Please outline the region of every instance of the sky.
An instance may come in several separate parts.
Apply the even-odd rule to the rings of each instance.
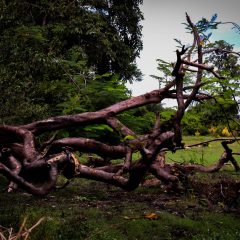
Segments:
[[[156,59],[160,58],[166,61],[174,62],[176,59],[176,42],[172,39],[176,38],[187,44],[192,42],[192,38],[191,35],[186,33],[184,27],[181,23],[185,22],[185,13],[187,12],[193,22],[196,22],[203,17],[210,19],[213,14],[217,13],[218,15],[217,21],[226,22],[234,22],[240,24],[240,16],[239,12],[240,8],[240,0],[170,0],[143,0],[143,4],[141,8],[145,18],[142,22],[143,46],[140,56],[137,60],[138,67],[144,75],[143,77],[143,81],[132,84],[128,84],[128,88],[132,90],[132,95],[136,96],[158,88],[158,81],[150,77],[149,75],[159,75]],[[233,30],[231,30],[232,25],[228,24],[223,26],[214,32],[210,40],[218,40],[223,39],[237,46],[238,50],[240,50],[240,35]],[[175,104],[172,102],[166,102],[167,107]]]

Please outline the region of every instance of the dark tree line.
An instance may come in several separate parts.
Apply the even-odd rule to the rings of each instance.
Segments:
[[[129,94],[124,84],[128,80],[132,81],[141,79],[141,75],[136,65],[135,60],[142,48],[140,21],[144,18],[138,6],[143,2],[138,0],[125,1],[106,0],[102,1],[86,0],[66,0],[56,1],[34,0],[21,1],[13,0],[2,0],[0,4],[0,89],[0,106],[0,119],[2,123],[11,124],[24,123],[66,113],[94,110],[105,107],[107,102],[98,105],[93,95],[99,93],[99,89],[104,88],[103,83],[106,82],[104,94],[110,94],[111,90],[117,89],[112,95],[110,104],[127,98]],[[77,101],[79,106],[74,106]]]

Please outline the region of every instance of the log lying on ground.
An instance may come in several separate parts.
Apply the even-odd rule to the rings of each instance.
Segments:
[[[151,173],[164,183],[173,183],[176,187],[180,178],[172,173],[177,169],[183,172],[195,171],[210,172],[218,171],[227,161],[231,161],[238,171],[239,167],[232,154],[227,142],[222,142],[225,150],[218,163],[212,167],[205,167],[198,165],[176,165],[165,164],[163,151],[183,149],[181,121],[188,106],[194,101],[200,102],[213,98],[198,91],[207,83],[202,81],[203,72],[206,71],[218,78],[223,79],[215,72],[213,67],[203,64],[203,58],[204,54],[198,31],[187,14],[187,21],[192,30],[194,40],[192,47],[188,50],[184,45],[180,51],[176,51],[177,59],[172,72],[173,79],[162,88],[118,103],[98,111],[81,113],[73,115],[58,116],[19,126],[0,125],[0,171],[10,182],[8,190],[19,187],[35,195],[45,195],[55,188],[58,175],[64,175],[67,179],[76,178],[85,178],[108,183],[129,191],[138,187],[147,173]],[[152,104],[159,104],[165,99],[177,99],[177,113],[171,117],[167,123],[162,123],[158,113],[152,131],[142,135],[137,134],[118,119],[118,114],[131,109]],[[41,145],[38,141],[38,137],[44,133],[72,127],[76,128],[94,124],[105,124],[122,137],[127,139],[114,145],[94,139],[75,137],[58,139],[52,138]],[[74,154],[76,152],[96,154],[100,157],[108,159],[108,163],[104,166],[98,167],[92,167],[80,162]],[[196,82],[190,85],[185,85],[185,74],[189,70],[196,73]],[[121,159],[122,163],[114,165],[108,164],[115,159]],[[140,157],[133,162],[132,156],[136,151]],[[191,61],[195,49],[197,53],[197,59]],[[190,65],[196,69],[189,69]]]

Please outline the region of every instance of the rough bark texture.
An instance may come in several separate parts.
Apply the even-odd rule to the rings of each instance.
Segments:
[[[224,152],[217,163],[211,167],[206,167],[199,165],[182,165],[176,164],[170,165],[165,163],[165,152],[169,150],[173,151],[184,148],[182,142],[181,121],[187,107],[194,101],[203,101],[212,97],[200,93],[199,89],[203,86],[202,79],[203,71],[207,71],[216,77],[221,78],[214,70],[214,68],[203,64],[203,57],[205,53],[202,49],[198,32],[188,16],[187,20],[192,29],[194,39],[192,48],[187,49],[183,46],[182,50],[176,52],[177,60],[172,72],[172,81],[162,88],[115,104],[99,111],[54,117],[20,126],[0,125],[0,173],[7,177],[10,183],[7,191],[11,191],[19,187],[35,195],[43,195],[55,188],[57,177],[63,174],[67,179],[76,178],[86,178],[111,184],[129,191],[138,187],[147,173],[153,174],[164,183],[177,185],[180,178],[173,174],[176,170],[184,174],[192,171],[211,172],[218,171],[226,162],[231,161],[237,171],[239,167],[233,156],[231,150],[228,146],[229,141],[223,141]],[[150,104],[159,104],[165,98],[175,98],[178,106],[176,113],[166,125],[161,125],[161,120],[158,115],[152,132],[139,136],[118,120],[118,114],[127,110]],[[36,138],[43,133],[70,127],[76,127],[100,123],[106,124],[122,136],[132,136],[131,140],[127,140],[117,145],[112,145],[92,139],[77,137],[57,139],[53,138],[42,144],[37,143]],[[83,164],[75,157],[74,152],[93,153],[106,160],[99,164]],[[187,71],[196,72],[196,79],[194,84],[190,86],[184,86],[184,78]],[[133,152],[139,152],[139,159],[135,161],[131,160]],[[121,164],[111,164],[112,159],[123,159]],[[197,59],[191,60],[195,48],[197,52]],[[189,69],[190,65],[196,69]]]

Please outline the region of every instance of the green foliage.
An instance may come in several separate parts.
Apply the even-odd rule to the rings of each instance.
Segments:
[[[184,134],[189,135],[195,135],[196,132],[198,132],[202,135],[206,134],[208,133],[208,129],[206,125],[205,126],[203,121],[202,123],[202,119],[205,117],[201,118],[200,114],[196,114],[196,112],[192,113],[193,112],[187,111],[182,120],[182,125]]]
[[[109,104],[124,98],[127,90],[122,84],[128,80],[139,79],[141,74],[136,66],[135,60],[142,48],[140,19],[144,18],[138,6],[143,2],[139,0],[127,1],[75,1],[71,2],[64,0],[58,1],[58,5],[50,1],[41,0],[36,3],[11,0],[12,1],[1,1],[0,22],[0,49],[1,53],[0,60],[0,89],[1,93],[0,102],[1,106],[0,113],[0,121],[6,123],[15,123],[20,124],[60,114],[86,111],[97,109],[107,105],[103,98],[115,88],[113,81],[120,80],[121,84],[116,83],[116,97],[109,96]],[[110,77],[106,78],[105,74],[109,72],[116,77]],[[97,105],[97,99],[101,95],[102,97]],[[107,86],[103,85],[108,81],[112,81]],[[101,77],[96,76],[105,76],[105,80]]]
[[[159,84],[159,87],[162,87],[169,82],[173,68],[172,64],[165,61],[161,59],[157,59],[158,66],[157,68],[161,73],[162,76],[151,75],[149,75],[153,78],[157,80],[158,80]]]
[[[212,73],[204,72],[202,78],[203,85],[201,88],[201,92],[211,95],[215,98],[201,105],[198,103],[188,108],[182,120],[183,133],[194,135],[195,133],[204,134],[208,134],[208,130],[213,126],[218,127],[216,132],[220,134],[226,125],[230,126],[231,130],[236,130],[237,126],[228,120],[235,118],[239,110],[238,106],[239,90],[239,83],[240,67],[237,55],[230,52],[234,50],[234,46],[222,40],[211,43],[210,38],[213,30],[218,28],[219,25],[224,23],[217,21],[217,14],[214,14],[210,20],[203,18],[195,24],[195,26],[200,36],[200,39],[204,54],[204,63],[214,67],[216,72],[225,77],[225,79],[220,79],[213,77]],[[174,66],[175,65],[158,58],[158,69],[160,73],[159,76],[153,75],[151,76],[159,81],[159,86],[162,87],[168,83],[171,79],[172,71]],[[195,84],[196,76],[196,72],[185,72],[184,81],[184,87]],[[162,121],[168,121],[174,113],[168,110],[163,110],[161,113],[161,117]],[[175,39],[178,48],[182,48],[184,44],[179,39]],[[191,51],[192,57],[196,55],[196,49],[191,47],[191,45],[187,45]],[[192,28],[188,23],[184,23],[188,32],[192,34]],[[185,94],[190,94],[191,90],[185,90]],[[208,53],[208,50],[215,50]]]
[[[174,115],[176,112],[177,111],[173,108],[164,108],[160,113],[160,115],[162,122],[166,122],[171,119],[172,115],[173,117]]]
[[[125,141],[134,140],[135,138],[135,137],[131,135],[126,135],[128,136],[125,136],[123,140]]]
[[[120,101],[127,99],[130,95],[130,93],[124,84],[124,82],[119,79],[118,76],[111,74],[105,74],[101,76],[97,76],[93,79],[79,79],[74,77],[76,85],[78,90],[77,93],[75,91],[69,92],[67,97],[64,103],[57,104],[59,110],[65,114],[72,114],[84,112],[89,111],[94,111],[99,110]]]
[[[117,139],[117,135],[116,137],[115,135],[112,128],[111,128],[107,125],[101,124],[97,124],[99,125],[93,125],[82,128],[84,129],[81,132],[81,136],[85,136],[89,138],[93,138],[101,140],[105,140],[106,142],[110,141],[114,142],[115,138]]]
[[[149,75],[153,78],[156,79],[159,83],[159,88],[161,88],[168,84],[168,83],[172,81],[172,72],[174,67],[174,63],[167,62],[162,59],[157,59],[157,65],[158,63],[157,71],[158,69],[160,74],[159,76],[155,75]],[[185,75],[184,80],[184,84],[189,84],[194,82],[194,73],[188,72],[186,72]],[[180,43],[180,41],[176,41],[179,43]]]
[[[136,133],[139,134],[143,134],[141,133],[147,132],[151,130],[154,124],[155,120],[155,114],[147,109],[146,107],[140,107],[140,108],[127,111],[123,113],[119,114],[119,120],[122,122]]]
[[[216,96],[218,102],[225,108],[230,107],[234,105],[233,101],[236,102],[240,94],[239,83],[240,69],[240,65],[238,61],[238,57],[232,54],[228,54],[224,51],[234,51],[233,46],[224,41],[220,40],[208,45],[209,48],[214,48],[219,49],[214,52],[210,54],[206,60],[206,62],[214,65],[218,70],[221,75],[226,77],[226,79],[218,80],[214,78],[209,80],[215,81],[211,85],[207,85],[204,89]],[[235,103],[236,107],[237,107],[237,103]]]
[[[61,103],[57,105],[57,109],[64,114],[75,114],[83,112],[93,112],[101,109],[120,101],[127,99],[130,95],[129,91],[124,84],[124,82],[119,79],[118,76],[111,74],[105,74],[101,76],[97,76],[93,79],[89,79],[84,82],[78,81],[75,77],[78,89],[78,93],[76,95],[75,91],[69,92],[66,98],[65,102]],[[120,141],[120,139],[117,135],[109,126],[102,124],[88,126],[69,129],[70,135],[78,135],[83,137],[94,138],[100,140],[111,141]],[[64,136],[60,132],[58,136]],[[131,118],[133,116],[128,116]]]
[[[208,134],[211,127],[217,127],[216,133],[221,134],[223,128],[230,124],[232,130],[237,130],[238,126],[237,124],[231,121],[231,120],[236,118],[237,110],[237,105],[235,101],[228,99],[227,100],[219,97],[220,98],[216,98],[217,101],[214,100],[205,102],[191,107],[185,114],[182,121],[183,130],[185,134],[193,135],[198,130],[202,136],[203,135]]]

